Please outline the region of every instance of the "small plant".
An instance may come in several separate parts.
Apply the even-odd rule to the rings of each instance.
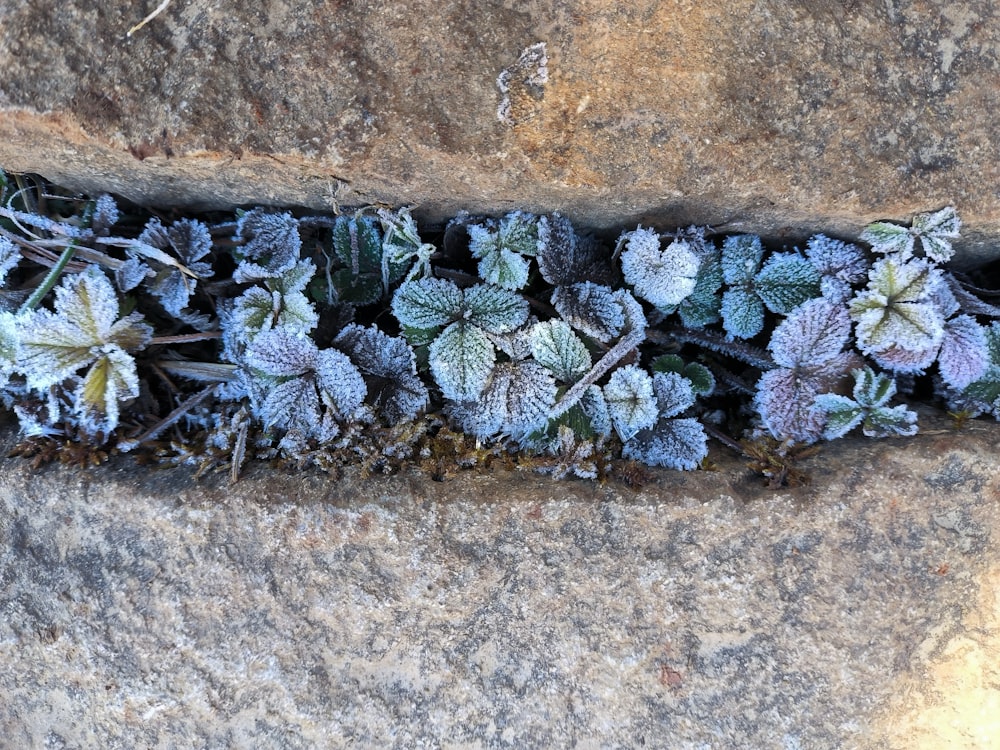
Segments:
[[[868,226],[857,244],[816,234],[801,248],[769,248],[753,234],[718,238],[698,226],[666,233],[641,226],[621,234],[614,248],[579,232],[560,214],[455,218],[434,243],[424,240],[409,209],[365,209],[334,217],[262,209],[164,220],[120,208],[109,195],[87,200],[25,178],[2,179],[0,213],[0,397],[21,423],[22,455],[87,462],[134,449],[151,461],[228,468],[233,478],[253,456],[334,471],[353,461],[367,474],[416,464],[440,479],[468,466],[516,466],[557,476],[601,478],[650,466],[690,470],[707,465],[709,435],[744,453],[777,485],[802,480],[793,463],[817,444],[859,429],[871,438],[916,433],[916,412],[893,401],[900,383],[924,376],[955,414],[1000,416],[1000,322],[1000,312],[946,269],[961,222],[952,207],[917,216],[909,228],[881,222]]]

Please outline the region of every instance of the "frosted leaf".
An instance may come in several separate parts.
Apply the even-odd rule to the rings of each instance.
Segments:
[[[333,249],[343,267],[332,274],[331,278],[337,298],[341,301],[356,305],[367,305],[380,301],[387,292],[391,284],[401,279],[407,268],[407,256],[398,254],[398,249],[392,251],[393,258],[387,256],[386,246],[373,217],[356,215],[337,217],[332,232]]]
[[[855,333],[859,349],[867,354],[896,347],[910,351],[926,350],[938,346],[943,336],[943,316],[932,300],[934,286],[941,283],[940,271],[931,267],[926,261],[918,259],[901,262],[892,255],[876,262],[870,272],[867,289],[855,295],[850,304],[850,316],[856,324]]]
[[[301,251],[301,240],[297,220],[289,213],[270,213],[262,209],[254,209],[243,214],[238,220],[235,239],[243,245],[234,251],[239,263],[233,274],[233,281],[244,283],[277,276],[292,268],[299,259]]]
[[[675,373],[683,377],[689,384],[695,395],[706,396],[711,395],[715,388],[715,379],[710,370],[705,366],[695,362],[685,363],[680,356],[673,354],[668,354],[656,358],[651,364],[651,369],[654,373],[654,382],[656,373]],[[661,409],[665,408],[661,404]]]
[[[790,439],[800,443],[813,443],[821,437],[825,421],[824,413],[813,404],[818,393],[829,390],[833,383],[830,379],[807,375],[790,368],[779,368],[762,374],[758,381],[754,405],[764,425],[775,439]]]
[[[912,231],[920,240],[925,256],[938,263],[945,263],[951,259],[953,255],[951,240],[958,239],[960,235],[961,221],[954,207],[949,206],[936,212],[921,214],[914,217],[912,224]]]
[[[768,347],[777,366],[790,368],[805,364],[818,364],[826,362],[840,354],[850,337],[850,322],[846,309],[841,305],[834,305],[822,297],[804,303],[791,312],[788,317],[775,328]]]
[[[374,327],[365,328],[358,325],[349,325],[343,329],[333,344],[346,352],[365,377],[369,394],[369,401],[389,425],[414,419],[428,404],[428,391],[417,374],[415,353],[404,339],[387,335]]]
[[[408,208],[402,208],[394,213],[382,208],[377,211],[382,226],[383,236],[382,261],[383,285],[387,289],[391,281],[394,266],[398,267],[400,274],[412,263],[407,280],[431,275],[430,258],[436,251],[435,245],[421,241],[416,223],[412,217]]]
[[[723,326],[728,335],[732,337],[746,339],[752,338],[762,331],[764,326],[764,304],[757,295],[738,286],[725,291],[722,298],[721,311],[723,322]]]
[[[477,398],[485,386],[495,363],[495,351],[485,332],[476,326],[464,321],[459,321],[448,326],[431,344],[429,350],[429,360],[431,371],[444,397],[454,401],[468,401]]]
[[[737,285],[749,282],[753,279],[759,267],[764,254],[764,250],[759,237],[754,235],[739,235],[727,237],[723,243],[721,262],[724,280],[728,285]]]
[[[625,326],[625,312],[611,287],[585,282],[569,286],[557,287],[552,296],[552,304],[563,319],[574,328],[602,343],[606,343],[620,336]]]
[[[150,270],[149,266],[137,258],[132,257],[127,259],[121,266],[115,270],[115,283],[119,290],[123,292],[131,291],[146,279],[146,275]]]
[[[948,320],[945,324],[945,330],[938,356],[938,363],[941,376],[945,383],[951,387],[961,390],[983,377],[989,365],[989,355],[985,329],[969,316],[964,315]]]
[[[694,291],[700,261],[686,240],[675,240],[661,250],[659,235],[654,230],[640,228],[623,236],[626,247],[621,256],[621,267],[625,281],[633,287],[637,296],[660,308],[666,308],[676,306]]]
[[[690,382],[678,373],[670,372],[656,372],[653,376],[653,385],[657,400],[658,408],[660,417],[667,418],[674,417],[682,413],[694,405],[696,399],[695,394]]]
[[[315,369],[317,360],[318,350],[316,345],[309,337],[291,332],[281,327],[259,334],[249,346],[245,354],[245,361],[248,366],[270,377],[292,377]]]
[[[986,344],[985,351],[988,357],[988,367],[984,374],[978,379],[966,387],[962,392],[963,398],[971,400],[980,411],[992,411],[994,415],[1000,417],[1000,322],[993,322],[984,332]]]
[[[547,222],[539,224],[539,247],[537,258],[539,270],[544,280],[554,286],[566,286],[582,282],[607,283],[610,279],[610,267],[606,256],[595,241],[590,238],[577,236],[569,220],[555,212],[549,217]]]
[[[0,288],[3,287],[7,275],[12,269],[16,267],[21,257],[19,248],[10,240],[6,237],[0,235]]]
[[[101,236],[106,235],[109,229],[115,225],[119,220],[120,214],[114,198],[110,195],[106,194],[102,194],[95,201],[90,223],[91,228],[96,235]]]
[[[696,419],[662,419],[654,429],[641,431],[632,439],[625,443],[622,453],[624,458],[639,461],[648,465],[664,467],[679,470],[695,470],[708,455],[707,438],[702,425]]]
[[[367,386],[358,369],[347,355],[334,349],[327,349],[318,352],[316,359],[316,382],[324,404],[335,411],[338,416],[348,418],[362,405],[367,394]]]
[[[891,346],[887,348],[869,352],[869,355],[880,367],[891,370],[898,374],[921,374],[934,363],[940,349],[938,343],[922,349],[910,349],[897,346]]]
[[[278,327],[294,334],[304,334],[312,330],[318,322],[318,315],[312,303],[300,291],[284,295],[276,290],[272,291],[259,287],[250,287],[239,297],[234,300],[231,306],[222,316],[222,327],[229,354],[238,356],[240,345],[250,343],[261,333]]]
[[[876,222],[867,226],[862,232],[859,239],[870,244],[874,252],[896,255],[900,261],[906,261],[912,257],[914,245],[914,237],[908,228],[887,222]]]
[[[20,340],[18,319],[12,314],[7,312],[0,312],[0,389],[4,388],[18,361],[20,354]]]
[[[771,312],[782,314],[786,314],[805,301],[820,294],[820,275],[808,260],[792,253],[773,253],[754,279],[754,290]]]
[[[863,251],[856,245],[844,242],[820,234],[812,237],[807,243],[806,256],[821,276],[821,294],[833,303],[846,302],[851,295],[852,285],[859,283],[865,279],[870,265]]]
[[[480,224],[470,224],[466,227],[470,237],[470,249],[472,256],[480,261],[478,268],[480,276],[485,282],[513,290],[521,289],[527,284],[530,265],[524,256],[532,257],[537,254],[539,245],[539,223],[547,223],[547,219],[522,212],[512,212],[498,222],[490,221]]]
[[[653,425],[658,417],[658,409],[653,387],[653,380],[646,372],[634,365],[626,365],[613,372],[603,390],[613,426],[623,441],[627,441],[639,431]]]
[[[260,401],[250,398],[255,416],[269,429],[275,427],[284,430],[298,430],[308,435],[317,431],[321,418],[315,384],[309,378],[293,378],[286,381],[269,385],[258,392],[261,397]]]
[[[864,434],[870,437],[884,437],[896,435],[909,436],[917,433],[916,414],[901,405],[892,408],[885,406],[896,393],[896,384],[892,378],[876,373],[869,367],[854,369],[855,384],[853,390],[853,400],[836,394],[824,394],[816,398],[816,407],[824,413],[827,423],[824,433],[825,439],[834,439],[842,436],[860,424]]]
[[[694,289],[678,306],[677,311],[684,325],[689,328],[700,328],[718,321],[721,314],[721,297],[719,290],[723,281],[723,275],[719,252],[713,247],[703,244],[703,251],[699,254],[700,263]]]
[[[464,309],[468,312],[469,320],[489,333],[500,334],[512,331],[526,322],[528,315],[528,303],[522,296],[511,291],[497,286],[481,284],[464,290]]]
[[[584,393],[577,405],[589,420],[591,429],[596,436],[604,438],[610,435],[612,428],[611,418],[607,403],[602,388],[592,384]]]
[[[139,382],[134,358],[116,344],[107,344],[101,347],[101,351],[74,393],[74,409],[78,416],[80,429],[89,434],[109,433],[117,427],[119,416],[119,402],[135,398],[139,396]]]
[[[530,337],[532,354],[539,363],[553,372],[558,380],[565,382],[575,382],[589,370],[592,364],[591,356],[583,342],[577,337],[568,324],[560,320],[552,320],[536,324],[531,329]]]
[[[95,266],[89,266],[84,272],[65,278],[55,292],[54,313],[44,309],[34,310],[21,318],[21,354],[17,367],[26,377],[29,388],[43,390],[64,380],[99,357],[101,348],[108,344],[115,344],[127,351],[137,350],[146,345],[152,335],[152,329],[143,322],[141,315],[135,313],[118,320],[119,304],[110,280]]]
[[[396,290],[391,305],[393,313],[401,325],[418,329],[430,329],[448,324],[460,316],[463,305],[463,292],[457,285],[450,281],[432,278],[423,278],[418,280],[404,282]]]
[[[198,280],[213,276],[211,264],[200,261],[211,251],[212,241],[208,228],[201,222],[186,219],[175,222],[168,228],[163,226],[156,217],[149,221],[137,240],[142,243],[162,251],[167,255],[177,257],[181,264],[175,265],[165,262],[169,258],[146,255],[145,260],[156,273],[153,279],[146,282],[149,289],[159,300],[166,311],[176,317],[187,307]]]
[[[486,439],[501,433],[507,434],[521,442],[530,434],[545,427],[549,413],[555,401],[555,385],[551,374],[537,363],[532,362],[508,363],[499,364],[494,370],[487,385],[478,400],[466,402],[453,409],[452,414],[465,430],[479,438]]]

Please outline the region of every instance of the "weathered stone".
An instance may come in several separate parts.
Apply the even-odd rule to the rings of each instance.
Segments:
[[[788,240],[816,230],[853,237],[865,222],[878,218],[908,220],[911,214],[954,202],[967,222],[962,256],[969,263],[996,256],[991,248],[1000,235],[1000,140],[997,123],[1000,26],[994,5],[980,0],[891,0],[877,3],[765,0],[608,2],[468,3],[440,0],[400,3],[360,0],[212,4],[195,0],[178,0],[130,38],[126,33],[155,3],[9,0],[0,7],[0,166],[40,173],[58,183],[86,191],[112,190],[144,204],[198,206],[268,203],[324,208],[363,203],[419,204],[424,218],[436,220],[459,211],[560,210],[585,226],[608,227],[644,221],[667,225],[706,223]],[[548,80],[518,58],[539,41],[546,43]],[[504,95],[510,106],[497,116]]]
[[[148,471],[124,462],[89,473],[53,468],[34,475],[18,460],[0,465],[0,732],[10,747],[538,747],[983,748],[996,736],[1000,561],[1000,470],[997,425],[974,423],[961,432],[923,417],[924,434],[896,441],[847,440],[829,445],[806,465],[813,483],[793,490],[767,491],[736,460],[718,451],[716,472],[657,472],[644,488],[473,472],[444,484],[414,474],[359,482],[308,474],[292,478],[257,467],[236,486],[193,483],[187,470]]]

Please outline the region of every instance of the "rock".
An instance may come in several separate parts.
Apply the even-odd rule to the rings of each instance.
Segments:
[[[731,455],[715,450],[716,472],[655,472],[641,489],[502,473],[470,473],[441,484],[421,475],[335,480],[311,473],[291,476],[257,465],[233,488],[216,478],[196,484],[187,469],[148,470],[122,460],[89,472],[54,467],[32,474],[21,460],[0,464],[0,726],[11,747],[560,747],[758,747],[985,748],[998,729],[982,720],[1000,699],[997,686],[1000,490],[997,425],[974,422],[957,434],[946,421],[923,419],[924,434],[894,441],[840,440],[803,464],[812,483],[770,492]]]
[[[6,65],[0,87],[0,165],[9,170],[39,172],[57,183],[88,192],[111,191],[152,206],[227,207],[237,204],[299,205],[317,209],[372,203],[418,204],[421,217],[434,222],[458,212],[562,211],[579,224],[596,228],[630,226],[640,221],[661,225],[710,224],[791,241],[817,230],[850,238],[874,218],[907,221],[913,213],[955,203],[967,223],[960,256],[967,265],[993,258],[1000,231],[1000,199],[992,188],[1000,175],[996,119],[999,26],[993,5],[981,0],[872,3],[750,1],[722,2],[540,2],[525,4],[399,3],[359,0],[218,4],[176,1],[130,37],[127,33],[154,3],[41,1],[9,4],[0,13],[0,49]]]

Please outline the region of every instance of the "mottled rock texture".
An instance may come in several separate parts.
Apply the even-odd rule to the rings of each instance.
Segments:
[[[148,471],[123,462],[88,473],[53,467],[33,476],[23,461],[0,465],[0,731],[10,747],[199,748],[427,747],[458,748],[986,748],[996,736],[1000,617],[1000,485],[996,425],[974,424],[958,435],[943,423],[910,440],[834,443],[806,464],[813,483],[793,490],[768,491],[735,459],[717,451],[717,472],[657,473],[642,489],[505,474],[471,473],[441,484],[416,474],[361,481],[278,474],[258,466],[236,486],[193,483],[187,470]]]
[[[996,255],[991,245],[1000,235],[1000,141],[995,113],[1000,102],[1000,10],[985,0],[847,0],[694,2],[690,0],[485,2],[349,0],[172,1],[164,12],[129,38],[126,33],[157,1],[7,0],[0,4],[0,166],[40,173],[60,184],[92,192],[111,190],[148,205],[219,206],[254,203],[297,204],[314,208],[371,203],[418,204],[424,217],[436,220],[459,211],[561,210],[581,224],[603,228],[651,221],[664,226],[697,222],[789,240],[816,230],[849,236],[875,218],[907,220],[912,213],[955,203],[968,223],[962,253],[969,264]],[[517,64],[522,52],[540,41],[547,45],[547,82]],[[507,69],[509,118],[498,119],[498,77]]]

